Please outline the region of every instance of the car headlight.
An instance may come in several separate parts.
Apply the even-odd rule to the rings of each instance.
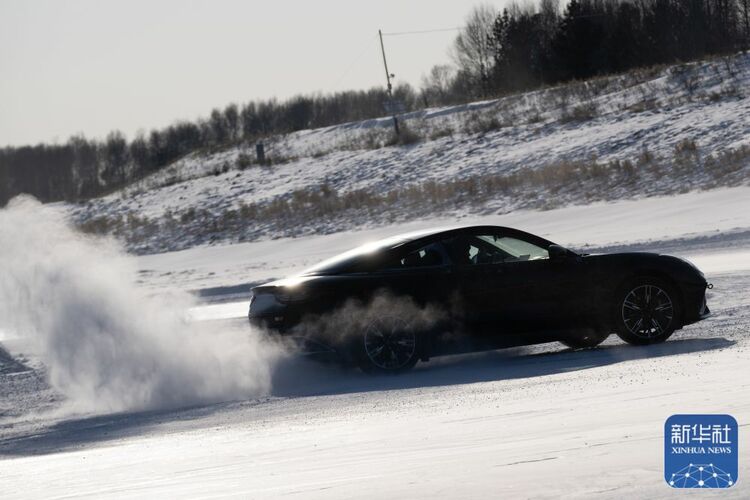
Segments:
[[[249,313],[254,316],[268,314],[283,308],[283,305],[273,293],[260,293],[256,295],[252,294],[251,300],[249,308]]]
[[[274,292],[274,295],[278,301],[285,304],[293,302],[297,302],[305,300],[308,296],[308,293],[306,289],[299,287],[284,287]]]

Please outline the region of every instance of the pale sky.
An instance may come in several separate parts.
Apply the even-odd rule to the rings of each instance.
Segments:
[[[385,84],[377,31],[394,32],[451,28],[462,25],[471,8],[482,0],[289,0],[285,1],[219,0],[0,0],[0,146],[65,141],[75,132],[91,137],[104,137],[109,130],[120,129],[131,139],[137,130],[162,127],[178,120],[207,116],[212,108],[270,97],[286,98],[296,94],[367,88]],[[385,38],[390,72],[397,74],[395,83],[406,81],[416,86],[433,65],[450,61],[447,53],[456,31]],[[484,1],[501,8],[504,0]]]

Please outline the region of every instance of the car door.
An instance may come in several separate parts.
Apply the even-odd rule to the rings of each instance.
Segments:
[[[453,247],[458,265],[459,286],[469,331],[489,346],[509,346],[553,340],[556,332],[567,329],[580,318],[581,306],[589,300],[581,291],[588,289],[586,284],[587,276],[579,259],[571,258],[549,260],[548,242],[517,234],[485,230],[460,236]]]
[[[389,260],[375,275],[383,288],[395,295],[409,297],[421,308],[429,306],[448,314],[452,298],[456,295],[457,283],[452,262],[443,244],[438,240],[428,242],[415,242],[397,250]]]

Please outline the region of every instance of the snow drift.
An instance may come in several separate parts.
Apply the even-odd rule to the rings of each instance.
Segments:
[[[283,355],[282,348],[261,339],[260,333],[244,328],[214,327],[187,321],[185,311],[193,304],[189,295],[176,293],[165,297],[149,297],[136,284],[137,274],[132,262],[113,241],[86,237],[74,231],[64,216],[28,197],[18,197],[0,212],[0,327],[28,338],[47,368],[50,384],[66,396],[71,410],[102,412],[171,407],[261,396],[270,393],[272,368]]]

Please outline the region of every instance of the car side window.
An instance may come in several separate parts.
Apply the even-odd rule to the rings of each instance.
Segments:
[[[486,235],[472,235],[456,240],[453,250],[459,263],[466,265],[494,264],[546,259],[550,256],[546,249],[528,241],[513,237],[500,235],[484,234]]]
[[[409,252],[397,259],[388,269],[409,269],[413,268],[441,266],[447,264],[445,252],[441,245],[435,242]]]

